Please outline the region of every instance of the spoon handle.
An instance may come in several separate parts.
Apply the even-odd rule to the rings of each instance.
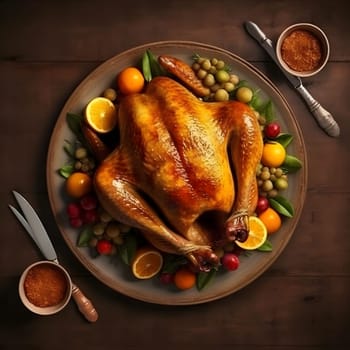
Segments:
[[[92,303],[74,283],[73,285],[72,292],[72,296],[77,305],[79,310],[89,322],[93,322],[97,321],[98,317],[98,314]]]
[[[330,112],[323,108],[319,102],[313,98],[313,97],[302,84],[296,88],[305,101],[310,110],[314,117],[317,121],[320,126],[329,136],[336,137],[340,136],[340,129],[337,123],[334,119]]]

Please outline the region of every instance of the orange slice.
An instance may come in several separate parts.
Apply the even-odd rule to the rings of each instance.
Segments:
[[[116,126],[117,122],[117,113],[116,108],[112,101],[104,97],[96,97],[89,102],[86,107],[85,112],[85,120],[91,128],[100,133],[106,133],[111,131]]]
[[[159,251],[152,247],[144,247],[137,250],[134,258],[131,264],[132,271],[135,277],[139,279],[148,279],[153,277],[160,272],[163,264],[163,257]]]
[[[254,216],[250,216],[249,219],[250,230],[248,236],[247,240],[244,242],[235,241],[236,244],[240,247],[247,250],[253,250],[258,248],[266,241],[267,235],[267,230],[265,225],[259,218]]]

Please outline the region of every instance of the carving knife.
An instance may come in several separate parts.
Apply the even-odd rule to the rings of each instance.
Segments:
[[[298,92],[304,100],[309,109],[321,128],[330,136],[334,137],[338,137],[340,133],[340,129],[337,123],[329,112],[321,106],[321,104],[316,100],[313,97],[309,92],[303,85],[300,77],[295,76],[290,74],[283,69],[278,60],[271,40],[267,38],[263,31],[252,21],[245,22],[245,27],[247,31],[265,50],[273,60],[279,67],[287,78],[291,84]]]
[[[23,212],[24,216],[14,207],[11,205],[8,206],[35,242],[46,259],[59,264],[57,256],[51,241],[40,219],[30,204],[22,195],[15,191],[13,193],[19,205]],[[80,289],[73,283],[72,295],[80,311],[88,321],[93,322],[97,320],[98,316],[97,312],[89,299],[87,299]]]

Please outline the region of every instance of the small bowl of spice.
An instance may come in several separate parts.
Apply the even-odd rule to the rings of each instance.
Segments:
[[[72,282],[68,273],[62,266],[50,261],[39,261],[27,267],[21,276],[19,283],[19,295],[24,305],[32,312],[41,315],[52,315],[62,310],[70,300],[72,292]]]
[[[277,41],[276,48],[276,55],[282,67],[288,72],[296,76],[303,77],[309,77],[316,74],[322,70],[328,61],[330,51],[329,42],[326,35],[320,28],[313,24],[307,23],[299,23],[287,27],[280,35]]]

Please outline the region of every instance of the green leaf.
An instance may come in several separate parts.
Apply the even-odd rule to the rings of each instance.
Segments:
[[[124,244],[118,246],[118,249],[119,255],[124,263],[127,265],[130,265],[133,258],[135,254],[137,247],[137,239],[135,235],[133,234],[128,234],[125,238]]]
[[[61,176],[65,178],[67,178],[73,173],[74,169],[74,165],[72,164],[67,164],[63,166],[62,166],[58,171]]]
[[[79,141],[83,142],[84,140],[83,134],[81,129],[83,120],[83,116],[68,112],[66,116],[66,120],[68,125],[70,129],[75,135],[78,139]]]
[[[293,138],[292,134],[282,133],[274,140],[278,142],[285,148],[292,142]]]
[[[217,273],[217,271],[216,269],[212,269],[208,272],[199,272],[197,276],[196,285],[198,290],[201,291],[213,281]]]
[[[64,140],[64,144],[63,147],[65,151],[68,155],[69,156],[73,158],[74,158],[75,150],[75,146],[69,141],[68,140]]]
[[[184,265],[188,262],[186,258],[184,256],[180,256],[171,254],[167,254],[165,255],[164,256],[164,260],[162,270],[163,273],[169,273],[171,274],[176,272],[180,266]]]
[[[259,90],[257,90],[253,92],[253,96],[251,101],[250,101],[248,105],[261,114],[261,113],[265,108],[266,107],[266,103],[261,97],[259,93]]]
[[[286,216],[287,217],[293,217],[294,215],[294,210],[293,206],[285,197],[281,196],[277,196],[273,198],[269,198],[269,202],[272,208],[282,215]]]
[[[261,247],[260,245],[260,247],[256,250],[263,252],[271,252],[273,248],[272,244],[267,238]]]
[[[142,60],[142,69],[143,75],[146,81],[149,82],[152,80],[152,75],[149,58],[147,51],[143,53]]]
[[[301,168],[302,168],[302,163],[297,157],[287,154],[283,164],[281,166],[282,170],[287,173],[293,173],[297,171]]]
[[[266,122],[267,123],[268,123],[272,122],[275,118],[275,113],[273,104],[271,100],[269,100],[266,104],[266,105],[261,113],[261,114],[265,116]]]
[[[77,247],[86,247],[88,246],[90,241],[94,234],[92,229],[91,227],[87,227],[81,231],[78,237]]]
[[[155,55],[149,50],[146,51],[148,58],[151,72],[153,77],[166,75],[166,73],[160,64],[159,64],[157,59]]]

